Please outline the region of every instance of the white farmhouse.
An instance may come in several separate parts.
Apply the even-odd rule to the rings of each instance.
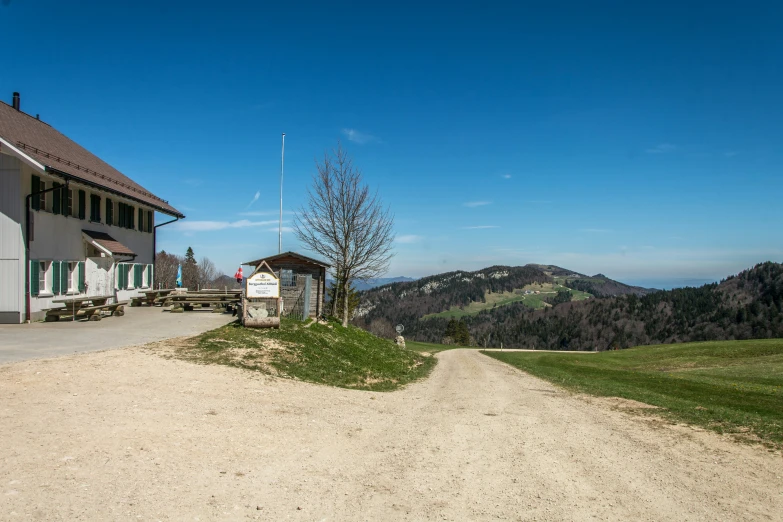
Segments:
[[[0,323],[17,323],[44,318],[42,310],[54,307],[51,301],[72,295],[111,295],[118,300],[125,300],[152,286],[155,248],[155,211],[175,218],[184,218],[183,214],[44,122],[21,111],[19,93],[14,93],[12,106],[0,101]]]

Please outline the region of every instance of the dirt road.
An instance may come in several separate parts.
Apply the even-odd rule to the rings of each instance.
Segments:
[[[595,519],[630,520],[782,520],[783,514],[783,463],[780,454],[731,442],[714,434],[659,422],[614,409],[609,402],[575,397],[474,351],[458,350],[439,353],[440,362],[431,378],[394,393],[356,392],[277,379],[225,367],[203,366],[159,357],[153,350],[135,348],[0,366],[0,518],[58,520],[489,520],[572,520]]]

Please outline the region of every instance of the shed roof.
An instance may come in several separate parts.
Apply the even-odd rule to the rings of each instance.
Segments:
[[[46,123],[14,108],[4,102],[0,102],[0,137],[56,174],[63,174],[80,181],[120,194],[149,206],[163,213],[181,218],[185,216],[164,200],[156,196],[99,158]]]
[[[258,266],[263,260],[270,264],[279,259],[287,257],[294,257],[309,263],[314,264],[326,268],[331,268],[330,264],[324,262],[295,252],[291,251],[243,263],[245,265]]]
[[[107,233],[87,230],[82,230],[83,233],[89,241],[93,243],[97,246],[113,255],[136,256],[136,254],[129,248],[115,239]]]

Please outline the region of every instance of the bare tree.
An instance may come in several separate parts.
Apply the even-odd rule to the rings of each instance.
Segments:
[[[220,275],[213,262],[208,257],[202,257],[200,261],[197,264],[197,283],[200,288],[208,288]]]
[[[384,208],[377,193],[371,193],[368,186],[363,183],[362,175],[339,143],[337,149],[324,155],[323,163],[316,162],[317,172],[313,178],[313,185],[308,191],[308,201],[293,220],[296,237],[306,246],[331,262],[337,288],[337,297],[343,300],[342,325],[347,326],[349,318],[348,289],[352,281],[365,280],[382,275],[388,270],[389,262],[393,256],[392,248],[394,239],[393,229],[394,219],[388,208]]]
[[[155,287],[159,284],[165,288],[174,288],[176,284],[176,280],[178,268],[183,262],[182,258],[176,255],[167,253],[166,251],[162,251],[156,254],[154,276],[155,274]]]

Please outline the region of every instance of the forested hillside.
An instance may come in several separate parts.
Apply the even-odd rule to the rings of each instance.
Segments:
[[[448,320],[439,318],[420,320],[430,314],[437,314],[455,307],[467,307],[473,303],[488,303],[487,297],[510,292],[520,293],[521,289],[529,285],[550,285],[551,297],[545,298],[548,303],[555,304],[569,298],[561,291],[558,295],[557,288],[567,287],[577,289],[576,281],[584,282],[584,288],[590,288],[600,293],[610,286],[614,295],[627,293],[643,295],[651,290],[625,285],[602,276],[589,277],[572,271],[551,265],[527,265],[522,267],[494,266],[473,272],[457,271],[426,277],[415,281],[395,283],[361,292],[353,323],[382,336],[394,336],[393,325],[402,324],[406,327],[406,335],[416,339],[441,340],[437,337],[443,334]],[[515,310],[522,305],[512,304],[493,305],[494,300],[490,300],[486,308]],[[440,329],[440,334],[436,334],[433,328]],[[433,320],[433,325],[422,324]],[[536,296],[537,302],[541,302],[541,296]]]
[[[462,319],[468,327],[474,344],[498,346],[502,342],[504,346],[543,349],[602,350],[640,345],[695,341],[782,337],[783,331],[783,264],[767,262],[729,278],[718,284],[650,293],[640,297],[634,294],[616,297],[564,303],[541,310],[532,310],[518,303],[496,308]],[[435,342],[441,341],[448,324],[446,319],[430,319],[406,325],[406,333],[417,340]]]

